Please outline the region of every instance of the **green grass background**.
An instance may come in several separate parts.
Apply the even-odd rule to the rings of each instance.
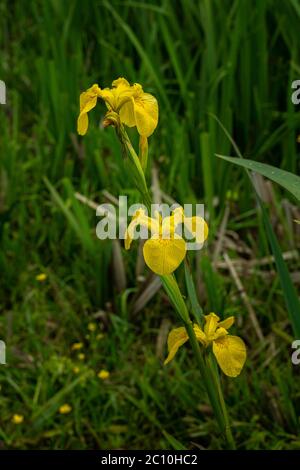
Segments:
[[[227,205],[230,209],[227,231],[235,242],[227,251],[232,259],[258,260],[270,254],[265,232],[250,184],[242,170],[214,157],[214,153],[233,155],[231,144],[212,115],[216,115],[235,140],[244,156],[299,174],[300,145],[296,140],[300,130],[300,110],[291,103],[291,81],[300,78],[300,1],[294,0],[187,0],[116,1],[2,0],[0,4],[0,77],[7,85],[7,104],[0,107],[0,336],[7,344],[7,366],[0,366],[0,448],[55,449],[120,448],[124,449],[197,448],[220,449],[224,446],[188,346],[181,351],[169,367],[162,367],[166,349],[160,339],[166,325],[176,326],[172,308],[161,290],[141,311],[134,315],[133,301],[146,286],[136,277],[136,251],[122,254],[126,269],[126,288],[117,293],[111,243],[97,240],[94,229],[98,221],[94,211],[78,202],[73,194],[77,191],[97,202],[106,202],[102,191],[128,195],[132,203],[140,200],[133,188],[113,129],[98,128],[106,109],[100,106],[92,113],[90,130],[83,140],[76,135],[79,94],[95,82],[104,87],[120,76],[141,84],[158,98],[160,110],[159,126],[150,140],[150,159],[157,169],[162,190],[180,203],[205,202],[211,213],[209,243],[194,264],[201,304],[206,312],[213,310],[223,316],[235,314],[238,320],[234,330],[247,342],[248,358],[243,374],[237,379],[222,379],[237,445],[242,449],[300,449],[300,370],[290,362],[292,335],[282,291],[272,263],[241,277],[266,341],[259,341],[230,273],[212,266],[216,238]],[[288,200],[296,219],[296,201],[276,185],[272,186],[271,219],[283,252],[299,249],[299,229],[287,220],[283,199]],[[299,288],[299,261],[293,257],[287,264]],[[70,346],[78,340],[84,343],[85,360],[80,361]],[[60,415],[57,408],[65,402],[73,406],[70,415]],[[110,371],[110,378],[104,382],[95,375],[102,367]],[[17,426],[10,421],[14,412],[24,414],[24,422]],[[42,271],[49,275],[44,283],[38,283],[34,277]],[[90,321],[97,324],[95,333],[88,330]],[[236,201],[228,200],[228,190],[236,194]],[[177,275],[183,286],[184,275],[180,269]],[[247,254],[239,252],[238,246],[247,247]],[[79,375],[72,372],[75,365],[80,367]]]

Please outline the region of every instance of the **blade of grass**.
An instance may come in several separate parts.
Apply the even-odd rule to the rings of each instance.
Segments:
[[[216,154],[217,157],[229,162],[256,172],[268,178],[277,183],[286,189],[296,197],[300,202],[300,177],[294,174],[289,172],[264,163],[262,163],[247,159],[243,159]]]

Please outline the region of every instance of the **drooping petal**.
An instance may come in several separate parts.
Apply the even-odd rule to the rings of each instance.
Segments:
[[[143,248],[143,253],[146,264],[151,270],[157,274],[162,275],[170,274],[177,269],[183,260],[186,254],[186,243],[182,238],[175,234],[173,238],[167,239],[158,238],[157,236],[152,237],[148,240],[146,242]]]
[[[142,93],[141,95],[133,98],[134,108],[135,120],[138,132],[141,135],[148,137],[153,133],[157,125],[158,121],[158,104],[156,98],[150,94],[146,93]]]
[[[135,212],[135,213],[131,221],[126,230],[125,235],[125,248],[126,250],[130,249],[131,244],[134,237],[134,232],[137,226],[141,226],[146,228],[151,231],[152,235],[158,235],[159,231],[159,226],[158,222],[154,219],[147,216],[145,211],[142,207]]]
[[[228,335],[213,342],[213,352],[221,369],[224,373],[226,375],[230,377],[235,377],[239,375],[244,365],[246,358],[246,348],[245,344],[242,339],[236,336],[232,336]]]
[[[193,216],[195,217],[185,217],[184,220],[184,224],[187,229],[195,239],[197,243],[202,244],[207,239],[209,230],[206,222],[203,218],[198,216]]]
[[[224,320],[218,323],[218,327],[221,327],[226,329],[227,330],[232,326],[235,320],[234,316],[229,316],[231,317],[228,317]]]
[[[85,135],[88,129],[88,126],[89,122],[87,113],[81,113],[78,118],[77,123],[77,131],[79,135]]]
[[[205,316],[205,322],[204,331],[207,337],[211,336],[215,333],[217,326],[218,320],[219,322],[219,317],[214,313],[210,313],[210,314]]]
[[[98,96],[101,91],[99,87],[95,84],[86,91],[80,94],[80,113],[77,122],[77,128],[78,134],[83,135],[87,132],[88,126],[88,118],[87,113],[96,106]]]
[[[168,338],[168,356],[164,362],[165,365],[173,359],[179,348],[181,346],[188,340],[188,336],[186,331],[184,327],[181,327],[174,329],[169,333]]]

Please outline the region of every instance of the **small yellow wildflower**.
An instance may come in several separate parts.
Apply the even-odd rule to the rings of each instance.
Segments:
[[[103,380],[105,380],[109,378],[110,374],[110,372],[106,370],[103,369],[97,374],[98,378],[99,378]]]
[[[67,414],[71,412],[72,411],[72,407],[68,404],[67,403],[62,405],[61,405],[59,409],[59,413],[62,414]]]
[[[297,138],[297,143],[300,143],[300,133]]]
[[[11,421],[15,424],[21,424],[24,420],[24,416],[19,414],[14,414],[12,417]]]
[[[71,351],[72,350],[74,351],[79,350],[83,348],[83,343],[81,342],[76,342],[78,343],[73,343],[71,347]]]
[[[85,358],[85,354],[81,353],[79,353],[77,357],[78,357],[79,360],[83,361]]]
[[[186,253],[186,243],[184,239],[175,232],[177,228],[181,223],[195,239],[197,243],[202,244],[206,239],[208,235],[208,227],[204,219],[198,216],[190,217],[185,217],[184,212],[182,207],[177,207],[170,217],[161,218],[160,214],[156,211],[155,218],[147,217],[143,208],[136,211],[125,233],[125,248],[129,249],[134,236],[134,232],[137,226],[141,226],[151,231],[151,238],[147,240],[143,247],[143,253],[145,261],[149,268],[158,275],[166,275],[171,273],[176,270],[185,257]]]
[[[80,368],[77,366],[76,365],[73,369],[73,373],[76,374],[78,374],[80,372]]]
[[[97,325],[95,323],[91,322],[88,324],[88,330],[92,332],[94,332],[96,329]]]
[[[80,112],[77,123],[78,134],[83,135],[87,132],[88,126],[88,117],[87,113],[96,106],[98,97],[105,101],[108,111],[117,113],[121,122],[129,127],[136,127],[141,136],[148,137],[154,132],[158,122],[158,105],[156,99],[150,94],[144,92],[142,86],[137,83],[131,86],[127,80],[123,78],[119,78],[112,82],[112,88],[101,89],[96,83],[91,87],[80,95]]]
[[[212,350],[220,367],[224,374],[231,377],[235,377],[239,375],[244,365],[246,358],[246,347],[242,339],[236,336],[228,335],[227,329],[231,327],[234,322],[233,315],[220,322],[220,318],[212,312],[205,316],[205,325],[203,331],[199,326],[195,324],[194,329],[195,334],[199,342],[206,348],[212,344]],[[169,353],[165,363],[166,364],[172,360],[180,347],[189,339],[185,328],[181,327],[170,331],[168,338],[168,349]]]
[[[41,274],[36,275],[35,279],[37,279],[35,280],[39,282],[43,282],[47,279],[47,275],[44,273],[39,273]]]
[[[100,340],[103,339],[104,335],[103,333],[99,333],[98,335],[97,333],[96,340]]]

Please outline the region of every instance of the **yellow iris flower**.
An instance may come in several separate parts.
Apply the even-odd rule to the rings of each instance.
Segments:
[[[162,219],[158,211],[155,215],[155,218],[147,217],[143,208],[136,211],[125,233],[125,248],[128,250],[134,237],[134,232],[137,226],[141,226],[151,231],[151,238],[146,241],[143,247],[143,253],[146,264],[152,271],[159,275],[165,275],[170,274],[177,269],[183,260],[186,254],[186,242],[180,235],[175,232],[179,225],[183,224],[193,236],[197,243],[203,243],[206,239],[208,235],[208,227],[204,219],[198,216],[190,217],[185,217],[184,212],[182,207],[178,207],[173,212],[171,216]]]
[[[137,127],[138,133],[144,137],[149,137],[154,131],[158,122],[158,104],[156,98],[150,94],[144,92],[142,86],[137,83],[131,86],[127,80],[123,78],[119,78],[112,82],[112,88],[101,89],[96,83],[91,87],[80,95],[80,112],[77,123],[78,134],[83,135],[87,132],[88,126],[88,112],[96,106],[98,97],[104,100],[109,111],[112,111],[118,114],[121,122],[129,127]]]
[[[194,332],[199,342],[206,348],[212,344],[212,350],[220,367],[224,374],[230,377],[235,377],[239,375],[244,365],[246,358],[246,346],[242,339],[236,336],[228,335],[228,330],[234,322],[234,316],[229,317],[222,321],[216,314],[211,313],[205,316],[205,325],[203,331],[198,325],[194,324]],[[172,360],[180,347],[189,339],[185,328],[181,327],[172,330],[169,334],[168,339],[168,356],[164,363],[166,364]]]

